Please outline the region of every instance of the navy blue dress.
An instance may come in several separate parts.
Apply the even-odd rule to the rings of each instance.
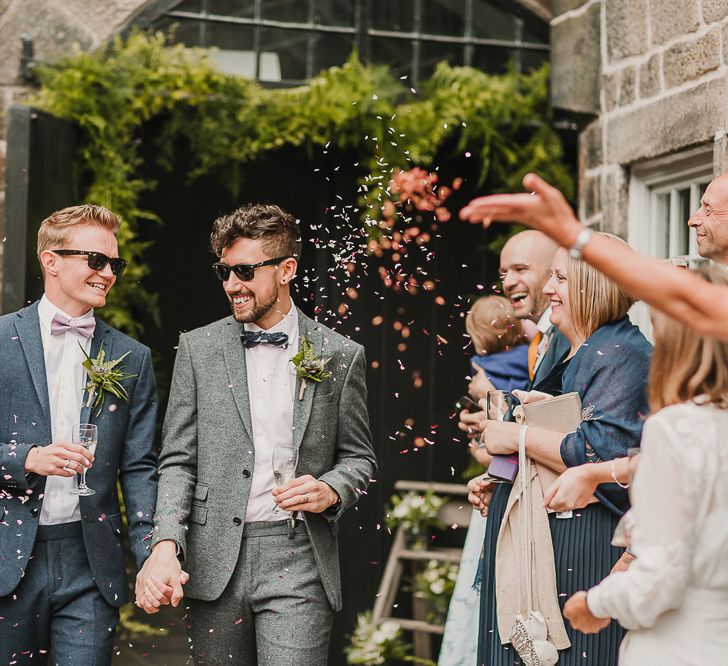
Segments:
[[[562,458],[568,467],[626,456],[628,448],[639,445],[644,417],[648,411],[646,388],[651,352],[650,344],[626,317],[599,328],[584,344],[570,361],[557,364],[552,371],[535,389],[552,393],[577,391],[580,395],[583,406],[591,412],[575,432],[566,436],[561,445]],[[549,517],[555,557],[557,588],[561,607],[574,592],[588,589],[607,576],[623,551],[610,544],[616,524],[628,507],[627,492],[615,484],[602,484],[596,491],[599,502],[575,512],[572,519],[559,519],[552,513]],[[511,645],[502,645],[497,627],[495,587],[495,553],[498,534],[511,488],[510,483],[496,486],[490,505],[483,550],[478,666],[512,666],[522,664]],[[559,653],[559,666],[616,666],[623,631],[615,621],[599,634],[586,635],[576,631],[566,621],[566,629],[572,647]]]

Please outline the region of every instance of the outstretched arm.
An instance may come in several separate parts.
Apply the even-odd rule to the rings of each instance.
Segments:
[[[633,296],[691,327],[701,334],[728,339],[728,288],[710,284],[687,271],[677,271],[668,264],[639,254],[627,247],[611,242],[606,238],[596,235],[590,239],[583,252],[583,259],[606,275]],[[582,227],[563,195],[535,174],[527,174],[523,179],[524,186],[533,193],[501,194],[478,198],[470,202],[460,213],[461,218],[488,226],[493,221],[519,222],[544,233],[564,247],[572,247]]]

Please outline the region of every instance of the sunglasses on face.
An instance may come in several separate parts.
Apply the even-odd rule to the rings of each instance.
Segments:
[[[86,256],[88,267],[96,271],[102,271],[108,263],[113,274],[118,277],[123,273],[128,264],[127,261],[121,258],[111,258],[104,254],[99,252],[65,249],[58,249],[56,250],[50,250],[55,254],[63,256]]]
[[[271,259],[253,264],[239,264],[231,266],[221,262],[216,263],[212,266],[217,276],[223,283],[229,279],[231,271],[234,272],[238,279],[245,282],[252,281],[255,275],[255,268],[277,264],[286,259],[291,258],[291,255]]]

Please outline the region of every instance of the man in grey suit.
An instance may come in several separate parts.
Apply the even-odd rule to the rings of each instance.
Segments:
[[[129,541],[139,568],[148,554],[156,496],[156,457],[152,451],[156,419],[156,393],[150,350],[96,318],[94,309],[104,306],[108,293],[127,264],[119,256],[116,239],[119,218],[101,206],[83,205],[59,210],[43,221],[38,236],[38,254],[43,270],[45,294],[39,302],[0,319],[0,664],[56,664],[93,665],[110,664],[119,607],[128,601],[117,479],[121,485],[126,508]],[[124,372],[121,384],[129,399],[122,399],[105,392],[103,405],[94,403],[98,392],[84,390],[89,379],[83,365],[87,354],[96,359],[102,347],[107,362],[126,356],[118,367]],[[71,441],[72,429],[80,423],[93,423],[98,429],[98,444],[93,452]],[[96,493],[87,497],[76,494],[77,475],[85,467],[87,484]]]
[[[365,491],[376,470],[367,417],[364,350],[361,346],[303,315],[292,303],[290,289],[301,247],[297,221],[275,205],[250,205],[216,220],[211,238],[213,249],[221,261],[213,266],[230,301],[232,316],[180,336],[160,457],[160,487],[152,555],[137,579],[137,602],[149,613],[163,605],[180,603],[183,588],[189,604],[188,631],[196,664],[325,665],[333,612],[342,606],[337,536],[339,518]],[[294,478],[276,488],[272,462],[275,448],[286,446],[298,452]],[[313,357],[301,367],[298,354],[310,344]]]

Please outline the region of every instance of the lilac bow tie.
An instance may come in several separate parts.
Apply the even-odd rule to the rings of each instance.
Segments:
[[[56,313],[51,322],[51,334],[54,336],[60,335],[68,331],[74,332],[86,339],[90,339],[95,329],[96,323],[94,318],[85,318],[79,321],[73,322],[65,317]]]

